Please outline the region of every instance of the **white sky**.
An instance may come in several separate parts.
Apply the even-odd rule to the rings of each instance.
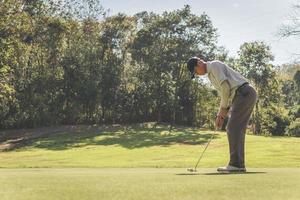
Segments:
[[[218,40],[218,45],[221,45],[228,49],[231,56],[236,56],[239,48],[244,42],[248,42],[256,40],[262,40],[271,46],[271,50],[275,57],[274,64],[282,64],[294,61],[296,53],[300,53],[299,45],[300,37],[296,38],[288,38],[281,39],[276,35],[280,26],[287,18],[292,5],[298,1],[296,0],[102,0],[101,3],[105,9],[110,9],[110,16],[119,12],[131,15],[141,11],[152,11],[156,13],[161,13],[164,11],[170,11],[183,8],[184,5],[188,4],[192,7],[192,12],[199,15],[205,12],[211,19],[214,25],[218,30],[219,37]]]

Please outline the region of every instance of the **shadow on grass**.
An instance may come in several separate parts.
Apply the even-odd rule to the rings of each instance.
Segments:
[[[180,173],[178,174],[174,174],[177,175],[184,176],[188,176],[201,175],[201,173]]]
[[[187,175],[185,176],[194,175],[218,175],[216,176],[225,175],[241,175],[256,174],[264,174],[268,172],[253,172],[237,173],[239,172],[235,173],[223,173],[215,172],[213,173],[184,173],[174,174],[177,175]]]
[[[45,137],[26,142],[20,147],[36,148],[52,150],[63,150],[80,147],[99,145],[103,146],[116,145],[126,148],[131,149],[155,146],[168,146],[174,144],[180,144],[197,145],[206,143],[211,136],[211,132],[207,131],[208,132],[202,131],[200,135],[199,129],[180,127],[174,127],[170,133],[169,130],[169,126],[165,125],[161,125],[149,126],[149,124],[138,124],[140,125],[114,126],[103,126],[82,128],[55,134]]]
[[[239,175],[244,174],[242,175],[246,174],[244,175],[253,174],[264,174],[268,172],[246,172],[238,173],[240,172],[232,173],[220,173],[216,172],[214,173],[204,173],[201,175]]]

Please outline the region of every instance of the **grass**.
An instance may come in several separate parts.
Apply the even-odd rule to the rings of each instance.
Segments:
[[[110,126],[106,127],[88,126],[79,126],[71,131],[63,131],[41,138],[28,141],[17,148],[10,151],[0,152],[0,194],[1,200],[51,200],[55,199],[66,200],[78,199],[83,200],[97,199],[106,200],[116,199],[133,200],[171,199],[175,200],[204,199],[235,200],[266,199],[279,200],[284,199],[289,200],[300,199],[300,138],[290,137],[267,137],[250,135],[246,136],[246,162],[249,173],[243,174],[231,174],[221,175],[216,172],[216,167],[227,164],[228,158],[228,147],[226,133],[218,131],[199,165],[198,173],[186,173],[186,167],[193,167],[208,140],[214,132],[210,131],[183,127],[177,127],[170,133],[167,126],[160,125],[154,129],[150,123],[130,126]]]
[[[75,169],[0,169],[0,192],[1,200],[52,200],[56,199],[65,200],[77,199],[84,200],[96,199],[107,200],[117,199],[128,200],[151,200],[156,199],[167,200],[171,199],[176,200],[193,200],[197,199],[216,200],[251,200],[249,199],[262,200],[268,199],[277,200],[296,200],[300,199],[300,194],[299,190],[300,184],[300,169],[283,168],[275,169],[251,169],[252,173],[221,175],[217,174],[211,169],[200,169],[199,173],[191,175],[185,173],[185,169],[175,168],[166,168],[162,169],[144,168],[121,168],[107,169],[103,168]]]
[[[0,168],[60,168],[71,167],[75,168],[104,167],[108,168],[113,167],[142,167],[153,168],[190,167],[194,165],[209,138],[211,137],[212,131],[203,130],[183,127],[177,127],[169,134],[167,126],[158,126],[154,128],[148,124],[128,126],[116,126],[102,127],[82,126],[68,132],[60,132],[44,138],[34,140],[13,151],[0,152]],[[300,138],[290,137],[266,137],[260,136],[246,135],[246,163],[247,167],[292,167],[300,167]],[[226,133],[222,132],[218,132],[215,138],[211,143],[200,164],[200,167],[215,167],[227,164],[228,160],[228,146]]]

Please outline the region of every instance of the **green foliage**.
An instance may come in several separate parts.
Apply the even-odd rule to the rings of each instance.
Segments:
[[[265,43],[257,41],[254,42],[246,43],[245,43],[240,47],[239,56],[239,60],[240,64],[243,68],[242,74],[243,73],[247,77],[252,80],[257,85],[262,85],[266,83],[268,79],[272,76],[271,70],[272,66],[268,63],[274,59],[273,55],[271,54],[270,47],[268,47]]]
[[[295,136],[300,137],[300,118],[296,118],[290,125],[287,130],[286,133],[287,135],[291,136]]]
[[[293,80],[283,79],[282,81],[281,79],[282,91],[282,92],[284,96],[284,103],[286,107],[290,107],[294,106],[297,102],[299,98],[298,96],[299,96],[295,83]]]
[[[298,102],[296,103],[300,104],[300,70],[297,70],[293,78],[294,82],[295,81],[297,89],[296,92],[297,90],[296,97],[298,98]]]
[[[269,47],[263,42],[256,41],[249,43],[245,43],[240,47],[239,56],[239,62],[240,68],[242,72],[250,81],[255,87],[258,93],[259,99],[255,107],[255,111],[253,116],[253,120],[255,124],[255,134],[276,135],[283,135],[286,127],[289,123],[289,118],[285,111],[284,104],[293,104],[293,99],[291,99],[282,95],[282,88],[284,93],[290,92],[291,83],[284,83],[283,88],[282,86],[282,82],[279,78],[278,73],[274,65],[269,63],[273,60],[273,56],[271,52]]]
[[[296,105],[292,107],[289,114],[293,119],[298,118],[300,118],[300,105]]]
[[[296,106],[300,104],[300,67],[299,63],[293,63],[289,64],[286,64],[281,66],[278,70],[278,74],[283,86],[282,91],[284,95],[285,100],[284,101],[286,107],[292,107]]]
[[[286,129],[289,125],[291,121],[290,116],[288,114],[287,110],[286,110],[282,107],[274,107],[275,113],[273,113],[273,117],[271,116],[273,120],[276,124],[270,131],[270,133],[274,136],[280,136],[284,135]]]
[[[293,78],[295,82],[296,83],[298,88],[300,88],[300,70],[297,70],[296,73],[295,73]]]
[[[170,131],[174,124],[185,124],[213,128],[214,120],[220,99],[215,91],[201,78],[191,81],[186,68],[186,60],[192,56],[198,56],[206,60],[219,59],[238,71],[242,72],[255,86],[258,91],[260,99],[253,117],[257,134],[265,134],[282,135],[290,119],[297,117],[297,112],[290,112],[288,117],[282,110],[290,109],[299,104],[299,71],[296,63],[285,69],[289,75],[288,79],[282,78],[270,62],[273,58],[270,48],[262,42],[252,42],[243,44],[240,49],[238,59],[230,58],[225,47],[217,47],[217,31],[207,14],[196,15],[191,12],[190,6],[186,6],[181,9],[160,14],[141,12],[131,16],[120,14],[108,17],[99,0],[55,1],[51,0],[43,1],[39,0],[29,1],[6,0],[1,3],[0,16],[0,128],[48,126],[59,124],[98,123],[126,123],[152,121],[159,121],[171,123]]]
[[[0,37],[1,75],[1,122],[0,127],[30,127],[65,123],[69,124],[78,123],[107,123],[144,121],[151,120],[193,123],[197,121],[202,124],[207,123],[207,119],[203,120],[195,119],[196,112],[200,112],[196,105],[197,101],[204,97],[198,92],[199,85],[182,81],[188,77],[185,67],[185,63],[187,58],[200,52],[204,57],[213,58],[216,47],[216,31],[207,15],[197,16],[191,13],[189,5],[182,9],[160,15],[149,13],[139,13],[132,17],[121,14],[104,18],[105,13],[98,0],[86,1],[27,1],[23,2],[12,0],[4,1],[4,6],[0,11]],[[195,96],[191,98],[186,95]]]
[[[148,101],[151,106],[151,113],[157,121],[179,121],[194,124],[196,123],[195,115],[196,113],[196,102],[200,99],[204,101],[198,94],[199,92],[194,84],[188,83],[188,75],[186,71],[185,62],[190,56],[200,54],[199,56],[209,59],[213,57],[216,49],[216,31],[207,15],[196,16],[192,14],[189,6],[185,6],[183,9],[170,12],[165,12],[161,15],[146,12],[135,15],[138,26],[140,26],[133,41],[131,50],[132,58],[136,65],[140,66],[140,70],[137,75],[140,83],[144,82],[148,85],[139,84],[137,88],[142,87],[148,98],[143,101]],[[172,117],[167,117],[166,114],[170,116]]]
[[[0,116],[0,120],[2,123],[0,124],[5,124],[12,125],[7,118],[7,117],[9,114],[12,105],[13,106],[14,105],[15,97],[15,92],[16,92],[12,86],[11,83],[9,76],[9,67],[7,66],[1,66],[0,71],[0,111],[1,109]]]

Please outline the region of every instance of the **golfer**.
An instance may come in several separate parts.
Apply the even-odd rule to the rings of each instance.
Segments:
[[[206,62],[197,57],[192,57],[187,61],[187,66],[191,74],[192,80],[197,75],[203,75],[207,74],[210,81],[221,97],[220,107],[215,121],[215,125],[218,129],[222,127],[225,118],[229,117],[226,129],[229,144],[230,156],[230,160],[228,165],[224,167],[220,167],[216,170],[220,172],[246,172],[244,155],[245,135],[246,130],[252,111],[257,100],[257,94],[255,90],[242,75],[225,64],[219,61]]]

